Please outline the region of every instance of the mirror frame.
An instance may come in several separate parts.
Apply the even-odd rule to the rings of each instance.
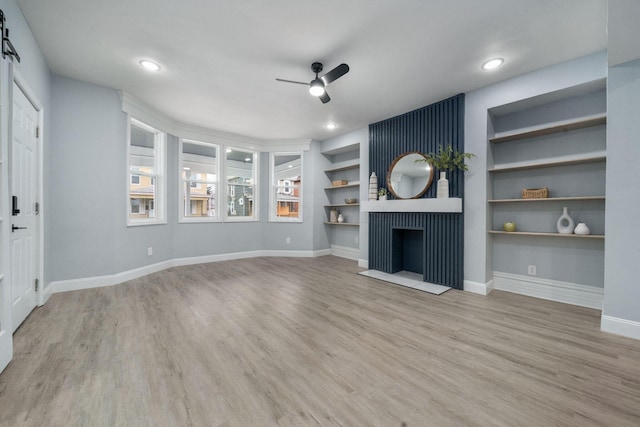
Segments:
[[[431,165],[430,170],[430,175],[426,184],[422,191],[412,197],[404,197],[400,196],[396,193],[391,185],[391,173],[396,164],[405,157],[412,154],[417,154],[422,157],[426,160],[427,158],[425,154],[418,151],[409,151],[401,154],[394,159],[390,165],[387,171],[386,179],[387,187],[388,192],[392,194],[396,199],[416,199],[422,197],[430,187],[433,181],[435,173],[434,169]]]

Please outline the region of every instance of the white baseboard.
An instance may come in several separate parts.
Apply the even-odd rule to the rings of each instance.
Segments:
[[[640,322],[637,322],[605,315],[601,315],[601,330],[607,332],[640,340]]]
[[[493,271],[493,277],[494,289],[560,302],[597,309],[602,309],[604,293],[603,288],[553,280]]]
[[[354,260],[358,260],[359,254],[360,253],[359,249],[335,245],[331,245],[331,254],[335,256]]]
[[[54,287],[52,287],[50,282],[47,286],[43,287],[38,299],[38,306],[43,306],[47,302],[54,292]]]
[[[328,255],[332,254],[330,249],[325,250],[309,251],[262,250],[203,256],[173,259],[111,275],[99,276],[50,282],[46,289],[50,290],[48,294],[70,291],[117,285],[125,282],[173,267],[241,259],[260,257],[314,257]]]
[[[363,268],[368,269],[368,260],[360,259],[358,261],[358,267],[362,267]]]
[[[478,294],[486,296],[493,290],[493,279],[487,283],[476,282],[467,280],[464,280],[463,283],[464,291]]]

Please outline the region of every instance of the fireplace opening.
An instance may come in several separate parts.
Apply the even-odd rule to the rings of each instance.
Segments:
[[[402,271],[407,271],[424,275],[425,255],[424,229],[397,228],[393,228],[392,233],[392,269],[391,273],[396,273]]]

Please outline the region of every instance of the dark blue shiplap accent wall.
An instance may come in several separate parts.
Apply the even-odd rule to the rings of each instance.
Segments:
[[[410,260],[410,264],[421,263],[424,267],[423,276],[425,281],[448,286],[463,290],[463,273],[464,219],[461,213],[373,213],[369,213],[369,268],[393,274],[393,237],[394,229],[422,229],[424,238],[424,248],[421,260]],[[374,170],[378,178],[379,186],[386,186],[387,169],[396,157],[407,151],[436,152],[440,144],[446,147],[450,143],[457,151],[464,151],[464,93],[431,105],[369,126],[370,144],[369,174]],[[457,171],[448,175],[451,197],[464,197],[464,172]],[[439,171],[436,171],[432,185],[422,197],[429,198],[436,198]]]

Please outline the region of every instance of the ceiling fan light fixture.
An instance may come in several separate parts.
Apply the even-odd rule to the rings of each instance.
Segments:
[[[482,64],[482,69],[485,70],[491,70],[495,69],[499,67],[504,63],[504,59],[502,58],[494,58],[489,60]]]
[[[315,78],[310,84],[309,93],[314,96],[318,97],[324,94],[325,93],[324,84],[320,78]]]
[[[145,70],[155,72],[160,71],[161,69],[160,65],[150,60],[140,60],[139,63]]]

